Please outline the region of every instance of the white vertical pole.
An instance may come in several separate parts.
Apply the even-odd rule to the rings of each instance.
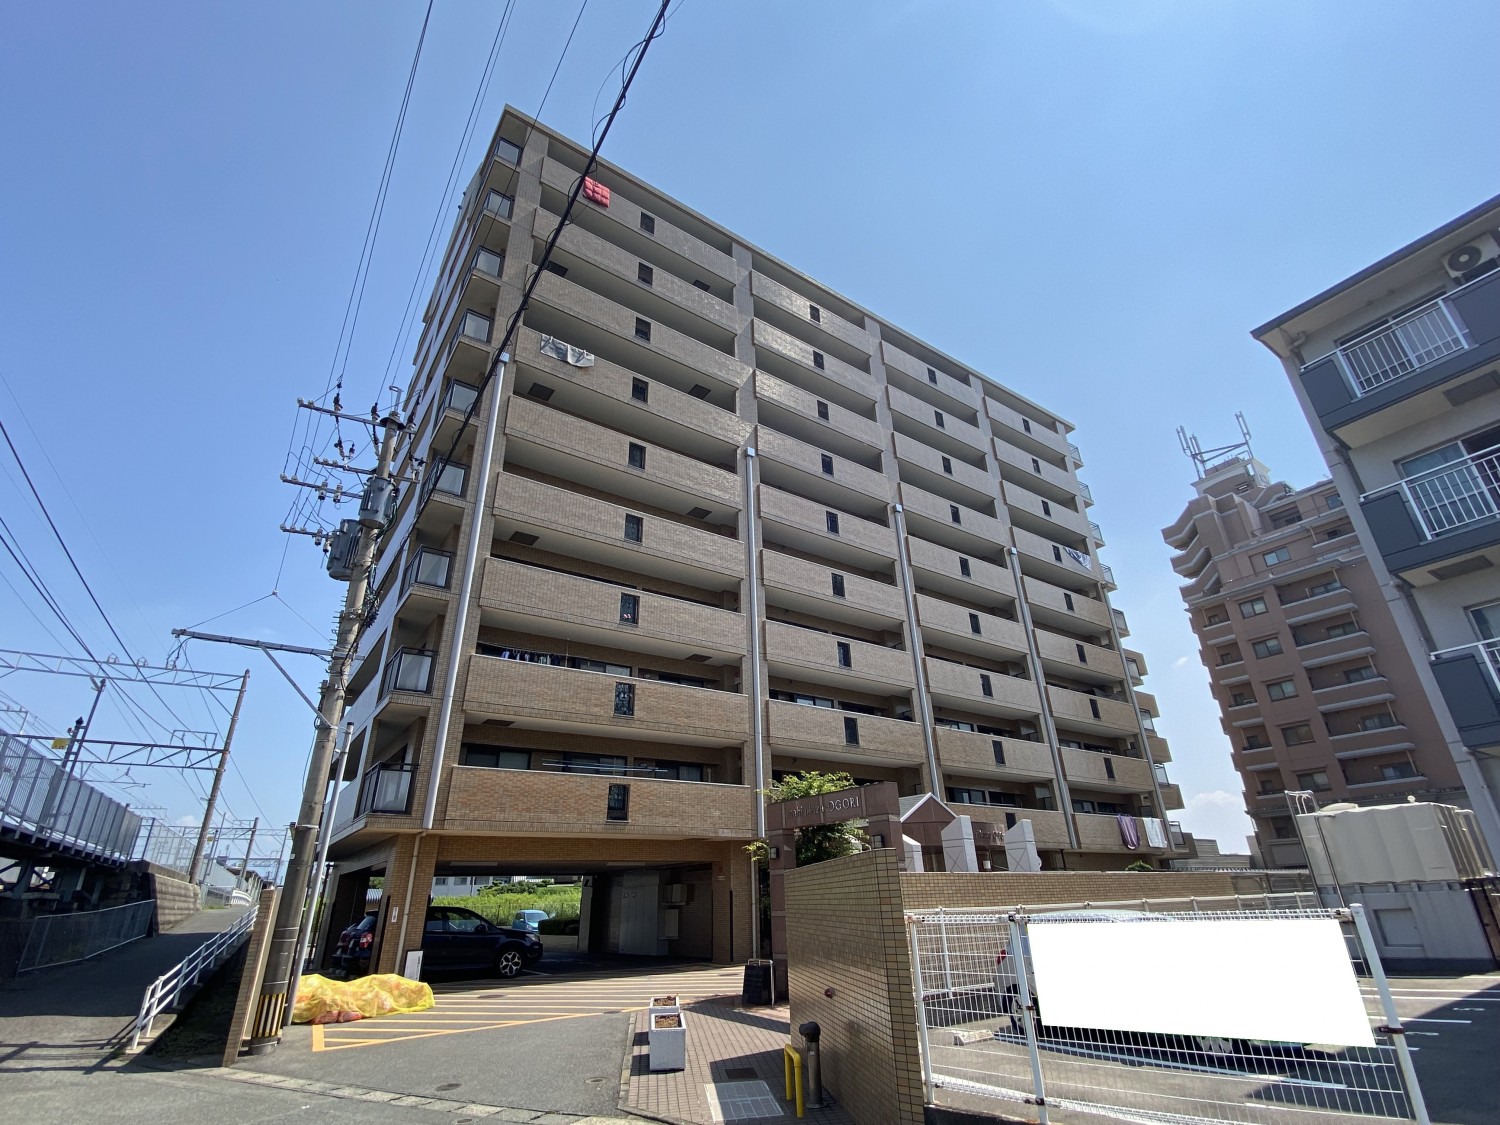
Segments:
[[[1029,969],[1026,944],[1024,938],[1024,922],[1019,915],[1012,914],[1009,919],[1010,945],[1016,969],[1018,992],[1030,1061],[1035,1099],[1038,1110],[1039,1125],[1049,1125],[1044,1080],[1038,1046],[1035,1015],[1029,981]]]
[[[917,923],[915,919],[908,917],[907,922],[908,942],[912,968],[918,1029],[919,1049],[924,1089],[924,1101],[930,1105],[934,1099],[934,1088],[926,1006],[924,999],[924,988],[922,975]]]
[[[1401,1023],[1377,949],[1362,905],[1357,903],[1349,907],[1364,957],[1380,997],[1386,1023],[1385,1029],[1393,1041],[1399,1067],[1405,1082],[1414,1118],[1421,1125],[1430,1125],[1430,1117],[1423,1097],[1410,1053],[1405,1030]]]

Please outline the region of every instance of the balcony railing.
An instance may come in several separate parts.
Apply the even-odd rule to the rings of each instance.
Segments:
[[[1429,658],[1435,662],[1441,659],[1458,656],[1462,654],[1471,654],[1485,668],[1495,692],[1500,693],[1500,639],[1490,639],[1431,653]]]
[[[1438,299],[1339,347],[1335,353],[1357,396],[1363,396],[1446,356],[1468,348],[1461,324],[1445,298]]]
[[[478,389],[463,382],[453,381],[449,385],[443,401],[443,409],[467,412],[474,402],[478,395]]]
[[[421,486],[423,502],[434,492],[439,492],[456,497],[463,497],[466,486],[467,466],[436,457],[429,465]]]
[[[1111,612],[1117,629],[1121,635],[1128,635],[1129,631],[1125,614],[1120,610],[1112,607]]]
[[[1408,506],[1416,515],[1424,537],[1429,539],[1500,515],[1500,446],[1495,446],[1367,494],[1363,500],[1394,490],[1402,492]]]
[[[1097,522],[1089,521],[1089,528],[1091,536],[1101,545],[1105,542],[1100,525]]]
[[[431,693],[432,676],[436,651],[402,648],[392,655],[385,667],[382,690],[383,695],[393,691]]]
[[[378,763],[367,770],[363,776],[357,813],[363,815],[368,813],[405,815],[410,811],[411,785],[415,767],[410,764]]]
[[[1108,564],[1100,563],[1100,570],[1102,575],[1103,583],[1112,589],[1117,588],[1117,584],[1115,580],[1112,568]]]
[[[1068,447],[1069,453],[1076,462],[1082,463],[1081,451],[1075,443],[1068,442]]]
[[[403,595],[415,584],[443,589],[448,588],[450,579],[453,554],[423,546],[419,548],[408,560],[402,572],[401,591]]]

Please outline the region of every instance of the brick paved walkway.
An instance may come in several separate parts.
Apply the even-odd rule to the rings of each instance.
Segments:
[[[621,1110],[682,1125],[714,1125],[722,1121],[781,1120],[787,1125],[795,1121],[795,1106],[787,1102],[784,1095],[783,1047],[789,1038],[789,1013],[786,1007],[739,1008],[737,995],[694,1000],[682,997],[687,1026],[686,1070],[652,1073],[649,1068],[646,1010],[635,1013],[632,1044],[622,1075]],[[741,1109],[732,1096],[756,1092],[754,1087],[741,1084],[763,1081],[779,1108],[779,1115],[741,1116],[741,1112],[759,1112],[770,1107],[764,1102]],[[819,1110],[807,1110],[804,1121],[812,1125],[852,1125],[852,1117],[838,1105]]]

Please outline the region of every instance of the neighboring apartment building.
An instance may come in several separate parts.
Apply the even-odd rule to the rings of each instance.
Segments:
[[[369,617],[352,664],[349,719],[356,727],[330,855],[341,865],[334,923],[363,902],[364,880],[383,874],[387,914],[408,924],[380,947],[383,969],[420,939],[420,896],[437,876],[539,873],[588,876],[584,936],[594,949],[740,960],[751,955],[752,867],[743,848],[762,833],[761,791],[786,772],[835,769],[912,794],[934,791],[977,822],[982,859],[1003,867],[1005,827],[1029,819],[1046,867],[1110,868],[1173,854],[1163,815],[1183,804],[1161,769],[1169,751],[1154,731],[1155,699],[1138,689],[1146,662],[1122,646],[1125,618],[1108,603],[1113,584],[1066,421],[853,304],[618,168],[601,164],[578,203],[509,349],[512,360],[478,402],[476,392],[588,153],[509,108],[465,197],[425,317],[398,467],[405,486],[378,546]]]
[[[1188,581],[1181,589],[1244,787],[1247,812],[1254,822],[1262,866],[1306,867],[1287,798],[1287,790],[1311,791],[1318,803],[1382,804],[1409,798],[1464,804],[1463,790],[1434,713],[1339,493],[1328,479],[1300,491],[1272,479],[1246,447],[1202,470],[1197,495],[1162,536],[1175,551],[1172,567]]]
[[[1500,845],[1500,548],[1500,199],[1496,197],[1253,331],[1253,335],[1281,358],[1342,495],[1348,497],[1353,523],[1440,723],[1445,743],[1492,850]]]

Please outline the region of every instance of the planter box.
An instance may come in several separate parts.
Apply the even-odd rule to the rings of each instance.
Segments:
[[[649,1070],[653,1072],[679,1070],[684,1070],[686,1063],[686,1034],[685,1017],[680,1010],[658,1009],[648,1010],[648,1032]]]

